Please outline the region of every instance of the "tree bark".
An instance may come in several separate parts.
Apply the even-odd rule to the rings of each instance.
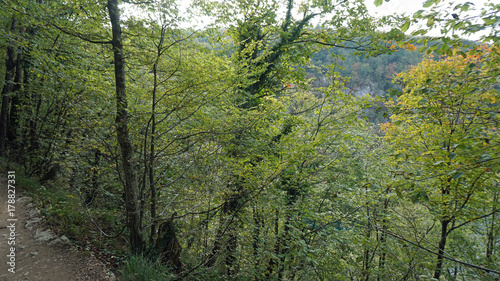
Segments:
[[[487,238],[486,257],[488,264],[492,264],[493,260],[492,262],[493,251],[495,244],[495,226],[496,214],[494,213],[491,217],[491,219],[490,228],[488,229]],[[493,211],[497,210],[498,194],[499,193],[495,193],[494,195],[493,202],[493,208],[492,206]]]
[[[150,236],[150,241],[152,241],[154,236],[156,232],[157,225],[156,202],[157,196],[157,192],[155,184],[154,164],[155,158],[155,145],[156,123],[155,112],[156,98],[157,78],[157,74],[156,63],[153,68],[154,74],[154,85],[152,101],[151,129],[150,152],[148,167],[149,175],[150,199],[151,200],[150,207],[151,216],[152,222]]]
[[[385,272],[386,259],[387,255],[387,244],[386,246],[387,240],[387,234],[386,234],[388,226],[387,211],[389,203],[389,199],[387,198],[383,200],[382,221],[382,231],[380,234],[380,239],[379,241],[380,245],[379,266],[379,275],[376,280],[380,280],[381,275],[384,276]],[[386,189],[386,194],[388,193],[388,189]]]
[[[14,144],[17,139],[17,130],[19,126],[19,114],[20,100],[19,96],[21,93],[22,66],[23,62],[22,50],[19,48],[17,56],[15,63],[15,76],[13,82],[12,94],[10,105],[10,109],[9,122],[7,132],[7,138],[10,145],[12,149],[17,150],[18,146]]]
[[[155,62],[153,65],[153,89],[152,93],[151,114],[151,120],[150,118],[151,125],[150,148],[148,163],[146,163],[149,174],[150,202],[150,210],[152,222],[150,234],[150,241],[153,241],[157,230],[157,215],[156,211],[157,205],[157,190],[155,184],[154,162],[155,162],[156,123],[156,106],[157,100],[156,95],[159,84],[158,81],[158,73],[157,68],[163,49],[163,44],[165,37],[165,26],[162,26],[161,35],[157,47],[157,54]],[[147,139],[145,139],[145,143],[147,144]]]
[[[7,47],[6,71],[5,74],[5,84],[2,90],[2,101],[0,115],[0,156],[6,156],[7,148],[7,133],[9,125],[9,113],[10,95],[13,89],[13,80],[15,69],[15,54],[14,47],[12,41]],[[16,21],[13,17],[11,24],[10,31],[13,35],[16,27]]]
[[[175,216],[175,212],[169,220],[165,222],[160,225],[159,230],[158,237],[156,243],[156,247],[158,251],[158,256],[160,261],[165,265],[173,267],[175,273],[179,274],[182,269],[182,264],[180,260],[180,254],[182,249],[176,235],[175,224],[174,226],[173,220]]]
[[[370,280],[371,262],[370,256],[371,256],[370,246],[365,244],[364,246],[363,257],[363,277],[365,281],[366,281]],[[372,236],[372,232],[371,227],[372,229],[371,220],[370,209],[367,205],[366,211],[367,211],[366,215],[367,219],[367,225],[365,233],[365,237],[367,241],[369,241],[371,236]]]
[[[443,263],[444,257],[443,259],[448,233],[448,226],[451,221],[448,219],[444,219],[442,220],[441,221],[441,236],[438,248],[439,249],[438,256],[436,264],[436,267],[433,278],[439,280],[440,276],[441,276]]]
[[[97,195],[99,186],[98,180],[99,174],[99,170],[101,154],[101,153],[98,147],[94,151],[94,159],[92,163],[90,189],[86,190],[85,204],[88,206],[89,205],[93,202]]]
[[[125,184],[124,189],[127,220],[127,224],[130,236],[131,249],[133,254],[141,254],[145,248],[145,238],[143,234],[141,222],[141,213],[138,187],[137,174],[133,157],[134,152],[132,143],[129,136],[127,107],[128,107],[127,99],[125,73],[125,61],[123,53],[120,18],[118,4],[118,0],[108,0],[108,8],[112,29],[112,43],[114,58],[114,62],[117,110],[115,122],[118,141],[121,152],[122,167],[125,180]]]
[[[260,241],[261,237],[261,230],[263,227],[264,223],[261,215],[258,210],[255,206],[253,206],[252,211],[254,223],[254,227],[252,235],[252,245],[253,253],[254,265],[254,269],[256,272],[260,269],[261,265],[261,261],[259,257],[259,250],[261,245]]]

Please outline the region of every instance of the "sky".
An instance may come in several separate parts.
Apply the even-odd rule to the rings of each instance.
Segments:
[[[405,13],[409,15],[414,13],[420,10],[425,10],[422,5],[428,0],[391,0],[389,1],[385,0],[381,6],[377,7],[373,4],[375,0],[365,0],[365,4],[367,5],[369,11],[372,16],[384,16],[394,14],[400,14]],[[459,3],[471,2],[475,5],[478,10],[487,2],[490,1],[493,3],[500,3],[500,0],[443,0],[441,4],[445,4],[447,7],[449,2],[454,3],[453,6]],[[184,25],[189,26],[193,26],[193,20],[198,23],[194,25],[196,25],[199,27],[204,26],[209,20],[203,18],[199,18],[195,19],[191,18],[191,23],[186,22]],[[185,1],[180,1],[181,5],[180,6],[181,11],[184,10],[189,9],[188,7],[192,0],[183,0]],[[439,31],[436,29],[427,35],[435,36],[439,35]],[[129,14],[135,14],[133,11]],[[471,39],[478,39],[476,38],[468,38]],[[409,31],[412,30],[411,26]],[[230,0],[224,0],[227,1],[232,1]]]
[[[390,0],[389,2],[385,2],[379,7],[375,7],[374,0],[365,0],[365,3],[369,9],[374,14],[385,15],[389,15],[395,13],[413,13],[419,10],[424,9],[423,5],[426,0]],[[454,2],[456,4],[460,3],[471,2],[479,8],[483,6],[488,0],[445,0],[444,3]],[[500,4],[500,0],[492,0],[491,2],[495,3],[496,1]]]
[[[384,1],[382,5],[377,8],[374,4],[374,0],[365,0],[365,3],[372,15],[378,15],[382,16],[389,15],[396,13],[400,14],[403,13],[413,13],[421,9],[424,1],[420,0],[392,0],[388,2]]]

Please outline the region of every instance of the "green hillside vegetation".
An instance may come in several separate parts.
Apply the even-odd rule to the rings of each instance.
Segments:
[[[392,81],[399,72],[407,71],[421,62],[426,52],[419,52],[418,50],[424,47],[422,43],[417,43],[402,48],[394,45],[394,51],[389,54],[384,54],[376,56],[367,56],[363,54],[357,54],[356,50],[341,48],[333,48],[323,49],[314,54],[311,60],[312,65],[316,68],[308,68],[308,72],[317,77],[327,72],[329,65],[338,65],[337,70],[341,76],[349,78],[348,87],[359,91],[361,95],[386,96],[388,91],[400,87]],[[464,48],[465,50],[478,43],[467,40],[460,40],[459,42],[464,46],[469,46]],[[408,40],[412,41],[418,41],[425,40],[427,37],[416,37]],[[441,56],[437,55],[432,59],[439,60]],[[432,46],[436,44],[431,42],[427,46]]]
[[[417,65],[423,59],[423,54],[416,51],[407,50],[398,48],[397,52],[382,55],[374,57],[366,57],[362,55],[352,55],[356,51],[345,49],[333,48],[320,51],[313,56],[312,60],[312,64],[319,67],[324,71],[326,66],[336,63],[339,67],[338,71],[341,75],[350,79],[348,86],[366,94],[373,95],[385,95],[389,89],[397,87],[392,81],[395,75],[403,71],[409,70],[411,66]],[[319,74],[318,71],[314,72]]]

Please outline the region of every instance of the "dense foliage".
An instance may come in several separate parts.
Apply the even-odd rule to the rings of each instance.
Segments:
[[[466,3],[446,7],[438,0],[425,1],[424,9],[409,17],[399,15],[377,18],[371,16],[362,0],[314,1],[272,0],[194,1],[188,12],[177,1],[71,1],[10,0],[1,2],[0,32],[2,105],[0,119],[0,153],[3,159],[40,183],[25,181],[46,216],[48,225],[67,235],[82,249],[97,251],[104,261],[120,266],[119,272],[124,280],[431,280],[495,280],[500,277],[499,176],[499,39],[500,5],[491,3],[479,8]],[[209,23],[196,28],[190,18],[204,18]],[[437,26],[444,34],[422,37]],[[478,35],[477,41],[464,41],[459,35]]]

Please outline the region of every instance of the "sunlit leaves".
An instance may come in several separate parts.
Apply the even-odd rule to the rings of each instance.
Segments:
[[[428,8],[432,6],[432,5],[441,2],[438,0],[427,0],[423,5],[424,8]]]
[[[473,214],[470,209],[466,211],[463,206],[470,203],[462,198],[480,198],[485,186],[495,180],[494,174],[487,172],[495,169],[499,163],[491,155],[499,151],[491,145],[499,142],[496,120],[490,118],[486,112],[498,110],[498,103],[491,101],[498,96],[492,77],[498,75],[499,67],[490,63],[498,58],[497,50],[485,47],[479,47],[468,52],[465,56],[457,54],[439,60],[427,59],[406,73],[399,74],[396,80],[403,84],[404,88],[397,104],[391,106],[395,113],[392,117],[392,123],[384,125],[386,136],[397,153],[404,154],[406,158],[396,158],[397,161],[408,168],[420,172],[422,176],[413,176],[401,179],[402,184],[415,181],[426,189],[432,204],[438,209],[454,219]]]
[[[401,28],[401,30],[403,33],[407,31],[410,26],[411,20],[410,22],[409,20],[405,22]]]

